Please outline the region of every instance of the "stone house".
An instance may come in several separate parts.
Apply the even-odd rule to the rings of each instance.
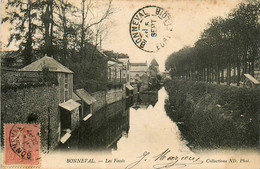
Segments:
[[[24,72],[16,70],[3,70],[2,68],[1,73],[1,123],[36,123],[40,124],[41,138],[41,147],[42,151],[48,151],[53,149],[59,144],[60,140],[60,126],[59,103],[59,89],[57,79],[51,78],[53,74],[49,73],[48,78],[45,78],[46,75],[41,72],[29,72],[31,71]]]
[[[56,77],[58,84],[58,95],[59,111],[60,117],[58,130],[60,130],[59,135],[60,141],[63,143],[67,141],[71,135],[71,132],[76,129],[79,123],[79,110],[80,104],[72,99],[73,87],[73,72],[69,69],[61,64],[51,57],[45,56],[44,57],[28,65],[21,69],[20,70],[20,71],[25,72],[43,72],[47,77],[49,73],[51,73]]]

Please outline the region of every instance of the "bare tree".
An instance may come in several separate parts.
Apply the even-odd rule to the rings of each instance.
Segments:
[[[90,29],[94,26],[97,26],[98,24],[96,35],[94,35],[95,40],[96,38],[98,33],[100,35],[101,32],[104,32],[100,26],[101,26],[103,22],[109,18],[114,12],[114,10],[112,7],[112,0],[110,0],[106,9],[102,16],[99,19],[92,22],[87,22],[87,17],[91,18],[90,13],[92,16],[92,18],[95,17],[93,12],[92,11],[94,7],[94,5],[91,0],[82,0],[81,3],[81,16],[80,33],[81,37],[80,42],[80,50],[83,50],[85,46],[85,44],[89,39],[86,38],[87,34],[89,34],[89,36],[93,38],[93,31]],[[97,40],[94,41],[98,42],[97,41]]]

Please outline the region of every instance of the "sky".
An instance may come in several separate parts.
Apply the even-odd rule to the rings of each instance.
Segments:
[[[205,29],[212,18],[219,16],[225,17],[234,8],[238,5],[241,0],[148,0],[113,0],[112,5],[116,12],[110,17],[110,21],[107,26],[108,34],[101,47],[105,50],[112,50],[116,52],[129,54],[130,58],[130,62],[143,62],[147,61],[149,63],[154,57],[160,65],[160,70],[164,71],[164,67],[165,61],[170,54],[186,46],[192,46],[198,39],[203,29]],[[165,47],[157,52],[149,53],[151,52],[146,52],[138,48],[132,41],[129,31],[129,25],[132,18],[136,11],[148,5],[153,5],[161,7],[170,13],[171,17],[173,31],[169,33],[170,39],[165,46]],[[1,27],[1,41],[6,45],[9,34],[8,31],[8,25],[4,23]],[[80,0],[72,0],[73,4],[79,5]],[[99,1],[100,9],[104,8],[105,4]],[[3,17],[3,4],[1,4],[2,8],[1,13]],[[9,49],[3,46],[4,51]],[[1,3],[8,1],[5,0]]]
[[[207,25],[211,19],[217,16],[221,16],[225,17],[230,11],[238,5],[240,1],[236,0],[226,0],[224,1],[220,0],[216,1],[202,0],[163,0],[159,1],[114,1],[114,7],[118,8],[118,12],[114,14],[113,19],[112,17],[113,24],[110,29],[110,36],[108,36],[103,45],[103,48],[110,49],[122,53],[127,53],[130,57],[131,62],[143,62],[148,61],[148,64],[154,57],[160,65],[160,70],[164,72],[164,67],[165,61],[170,54],[177,51],[182,48],[186,46],[192,46],[198,39],[203,29],[207,28]],[[171,15],[173,25],[173,30],[171,35],[171,39],[166,45],[166,46],[157,52],[152,53],[146,52],[136,47],[132,41],[129,32],[129,24],[132,17],[137,10],[148,5],[155,5],[163,8],[168,11]]]

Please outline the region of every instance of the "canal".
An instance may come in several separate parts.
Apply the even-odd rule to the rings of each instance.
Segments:
[[[172,152],[186,154],[191,152],[187,146],[185,140],[182,140],[181,134],[175,122],[172,121],[164,110],[165,101],[168,97],[167,93],[163,87],[160,90],[150,91],[136,95],[135,96],[109,105],[96,112],[87,122],[82,122],[78,130],[72,134],[72,138],[61,148],[67,150],[85,151],[92,152],[90,151],[106,152],[114,154],[124,154],[130,150],[135,153],[148,151],[158,152],[169,148]]]
[[[112,168],[123,168],[127,169],[136,168],[175,168],[184,167],[197,169],[206,168],[246,168],[247,164],[254,165],[259,164],[259,153],[253,149],[231,149],[224,146],[215,147],[214,145],[221,141],[225,143],[233,141],[229,138],[239,133],[235,132],[227,138],[223,137],[213,139],[208,145],[208,134],[201,133],[197,133],[196,139],[189,139],[192,133],[186,129],[189,123],[179,120],[182,114],[168,110],[173,108],[169,101],[167,92],[164,87],[161,89],[138,94],[133,97],[108,105],[93,114],[89,120],[81,123],[78,129],[72,135],[70,139],[53,153],[42,159],[47,162],[45,167],[47,168],[52,165],[63,167],[64,162],[76,159],[84,159],[89,161],[85,163],[80,163],[66,162],[66,168]],[[62,158],[61,163],[57,163],[54,159],[58,157]],[[206,127],[202,130],[208,132],[208,128]],[[201,127],[201,122],[197,124]],[[142,162],[135,163],[140,160]]]

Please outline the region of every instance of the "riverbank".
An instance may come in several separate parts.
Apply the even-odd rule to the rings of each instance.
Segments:
[[[251,89],[217,85],[198,82],[172,80],[165,83],[165,88],[169,95],[169,99],[165,103],[165,108],[168,115],[173,121],[177,122],[179,128],[182,134],[182,138],[189,142],[188,146],[192,149],[196,150],[203,149],[230,148],[230,149],[243,148],[256,148],[259,143],[259,129],[260,97],[260,89]]]

